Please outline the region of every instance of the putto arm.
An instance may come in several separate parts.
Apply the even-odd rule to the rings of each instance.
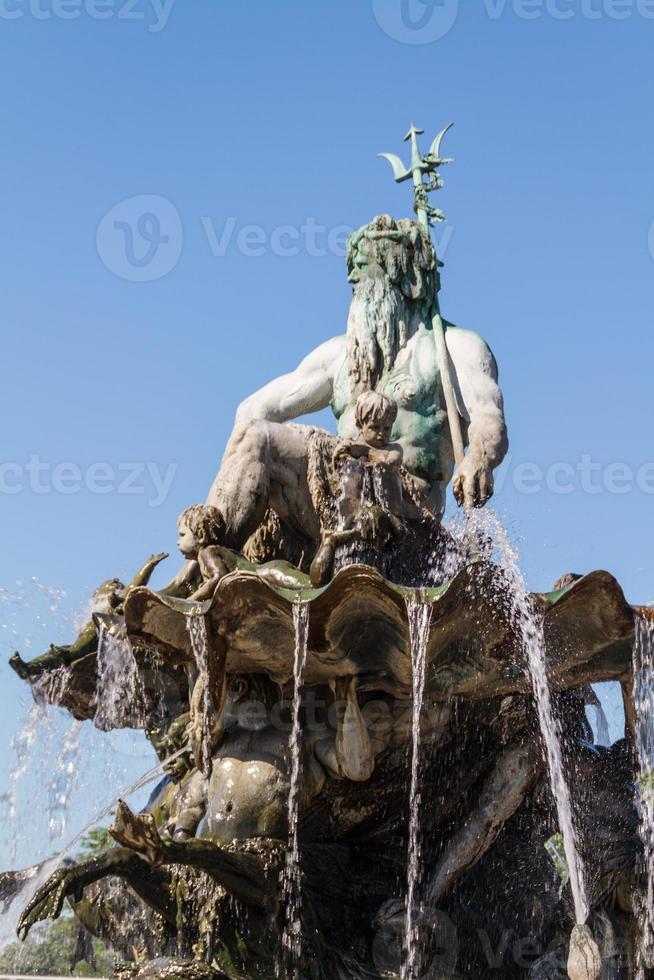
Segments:
[[[328,405],[332,397],[334,376],[340,359],[345,355],[344,337],[337,337],[323,344],[306,357],[295,370],[274,380],[243,401],[237,410],[236,419],[237,426],[255,419],[277,422],[284,422],[308,413],[321,410]]]

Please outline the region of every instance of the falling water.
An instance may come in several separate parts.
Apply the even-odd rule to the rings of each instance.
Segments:
[[[48,828],[50,841],[60,838],[65,834],[68,820],[68,809],[70,797],[78,772],[78,766],[80,751],[80,738],[82,727],[82,722],[75,720],[64,735],[60,751],[54,767],[48,791]]]
[[[559,723],[552,709],[551,694],[546,672],[544,626],[543,616],[535,606],[528,592],[519,566],[517,553],[509,540],[506,530],[493,512],[487,509],[484,514],[470,513],[467,520],[480,539],[483,535],[490,536],[501,557],[501,573],[510,599],[512,619],[521,636],[523,649],[527,659],[540,726],[546,750],[552,792],[557,810],[559,826],[563,839],[574,903],[576,922],[584,925],[590,911],[581,857],[578,851],[572,813],[571,795],[565,776],[561,744],[561,732]]]
[[[126,771],[136,760],[135,743],[122,734],[96,744],[97,730],[82,725],[48,703],[64,696],[71,672],[63,667],[45,672],[28,686],[34,702],[28,706],[21,728],[11,741],[12,755],[7,791],[0,798],[0,809],[4,854],[0,871],[20,863],[24,867],[35,860],[32,849],[36,840],[56,854],[72,833],[98,805],[98,793],[103,785],[122,785],[130,781]],[[18,648],[25,655],[42,650],[50,634],[86,624],[95,607],[78,614],[60,608],[66,594],[33,578],[25,583],[19,582],[10,590],[0,588],[0,651],[5,657]],[[11,940],[20,909],[57,866],[56,859],[34,867],[18,880],[20,895],[7,894],[0,901],[0,945]],[[90,768],[98,778],[84,781],[78,763],[81,738],[89,750]],[[34,809],[34,797],[40,790],[45,794],[46,804],[42,813]],[[118,671],[115,678],[124,687],[125,677]],[[127,667],[135,670],[132,658],[127,661]],[[137,757],[143,758],[142,748]],[[108,750],[112,759],[105,758]]]
[[[4,904],[0,903],[0,947],[15,938],[15,933],[20,915],[37,891],[76,848],[91,829],[101,824],[114,810],[120,799],[127,799],[158,777],[167,766],[187,749],[182,748],[152,768],[123,790],[97,813],[74,837],[58,855],[24,873],[24,881],[9,901]]]
[[[309,603],[296,602],[293,607],[293,615],[295,635],[294,662],[294,683],[292,713],[292,727],[289,743],[290,765],[290,777],[288,810],[289,818],[289,838],[284,869],[281,876],[282,900],[285,911],[285,922],[282,937],[282,962],[278,971],[278,977],[293,978],[298,976],[302,944],[301,929],[301,878],[298,833],[300,776],[301,772],[301,706],[303,677],[306,663],[309,619]]]
[[[410,634],[412,663],[412,753],[409,819],[409,836],[406,911],[405,958],[401,973],[402,980],[417,980],[419,974],[419,931],[416,925],[415,916],[416,892],[420,882],[422,846],[420,830],[421,818],[420,754],[421,736],[421,718],[424,696],[427,646],[432,615],[432,605],[419,601],[417,594],[406,599]]]
[[[556,804],[559,824],[569,869],[577,924],[584,925],[590,910],[586,891],[582,863],[577,847],[572,812],[572,803],[568,784],[565,777],[561,745],[561,735],[559,723],[553,712],[544,656],[544,636],[542,616],[533,607],[526,594],[516,602],[516,612],[520,618],[523,640],[528,659],[529,667],[541,729],[546,748],[552,791]]]
[[[596,744],[604,746],[611,746],[611,738],[608,720],[602,704],[598,701],[594,706],[596,735]]]
[[[211,770],[211,701],[208,640],[205,617],[192,615],[187,618],[186,624],[196,665],[199,675],[199,681],[202,685],[202,766],[205,773],[209,777]]]
[[[26,723],[20,731],[11,738],[11,746],[15,760],[10,773],[9,782],[9,790],[6,801],[6,825],[15,830],[11,835],[11,858],[15,861],[18,838],[18,793],[19,787],[28,770],[31,760],[33,748],[37,741],[38,734],[41,726],[47,719],[47,711],[45,707],[37,702],[31,706]]]
[[[112,634],[102,625],[98,629],[97,676],[95,725],[104,732],[124,727],[129,723],[137,723],[139,718],[140,688],[139,672],[129,639],[125,636]]]
[[[644,978],[646,968],[654,968],[654,621],[637,615],[633,660],[635,719],[635,737],[640,769],[638,804],[641,838],[644,850],[645,883],[637,902],[641,935],[641,944],[638,956],[638,975],[640,979]]]
[[[36,637],[25,633],[21,624],[24,619],[39,631],[60,626],[62,617],[61,603],[68,597],[64,591],[40,582],[35,575],[28,580],[17,580],[11,588],[0,587],[0,654],[6,659],[10,653],[19,648],[24,652],[30,651],[37,641]],[[13,762],[9,776],[9,788],[7,793],[2,795],[2,811],[0,818],[10,846],[11,857],[15,860],[19,836],[22,832],[18,810],[19,789],[33,761],[34,750],[42,735],[49,727],[50,721],[47,710],[47,702],[42,688],[37,682],[31,686],[34,702],[30,707],[28,716],[20,731],[11,738]]]

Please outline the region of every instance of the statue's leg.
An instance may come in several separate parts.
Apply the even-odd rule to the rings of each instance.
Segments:
[[[492,845],[504,824],[517,810],[536,781],[542,769],[542,759],[539,747],[534,743],[508,747],[499,757],[493,771],[485,783],[475,811],[462,828],[449,843],[438,863],[428,887],[428,901],[435,906],[444,893],[470,868],[476,864]]]
[[[237,427],[230,438],[222,462],[221,467],[208,496],[207,503],[218,507],[225,518],[227,529],[225,544],[240,550],[264,519],[269,506],[276,510],[280,517],[292,517],[307,537],[318,538],[319,527],[308,489],[307,470],[307,433],[299,426],[289,426],[261,420],[252,420]]]

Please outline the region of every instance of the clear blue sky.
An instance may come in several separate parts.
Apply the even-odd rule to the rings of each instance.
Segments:
[[[495,505],[520,543],[530,587],[547,589],[562,572],[609,568],[635,603],[652,599],[654,477],[652,436],[653,263],[648,240],[654,215],[654,137],[652,133],[654,12],[644,0],[555,0],[409,3],[402,21],[402,0],[232,3],[208,0],[162,7],[151,0],[106,0],[102,7],[85,0],[1,0],[2,252],[2,565],[0,585],[14,596],[33,578],[68,593],[58,613],[49,613],[43,593],[0,606],[3,665],[16,646],[32,655],[71,637],[71,620],[95,585],[108,576],[128,577],[149,552],[174,549],[176,516],[185,505],[202,499],[216,470],[239,400],[345,326],[348,294],[338,226],[358,226],[379,212],[408,215],[410,201],[377,151],[407,152],[401,141],[412,119],[431,135],[452,119],[456,124],[445,148],[456,158],[439,201],[450,221],[436,232],[444,244],[443,310],[450,319],[481,332],[500,362],[512,453]],[[78,786],[73,824],[120,789],[119,780],[148,764],[131,741],[113,770],[93,738],[99,766]],[[4,788],[12,758],[7,744],[24,717],[26,688],[1,664],[0,777]],[[147,470],[119,493],[130,464],[149,464],[175,476],[162,502]],[[137,218],[140,208],[161,218],[141,225],[145,237],[169,236],[150,265],[147,241],[119,225]],[[525,463],[542,468],[541,487],[525,494]],[[25,827],[23,855],[39,856],[34,830]],[[113,206],[144,194],[165,199],[127,204],[102,221]],[[25,468],[31,457],[49,468],[34,475]],[[312,239],[306,220],[331,231]],[[553,492],[556,481],[572,492]]]

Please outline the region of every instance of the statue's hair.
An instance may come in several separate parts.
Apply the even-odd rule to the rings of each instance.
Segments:
[[[399,288],[404,296],[412,300],[426,299],[431,301],[440,287],[440,278],[438,268],[443,264],[438,261],[429,236],[418,222],[407,219],[395,220],[389,215],[380,215],[348,237],[346,257],[349,282],[356,283],[361,279],[361,269],[363,265],[374,274],[384,273],[393,285]]]
[[[348,277],[354,292],[348,320],[347,342],[348,372],[354,388],[375,388],[381,375],[392,363],[420,322],[428,322],[439,285],[438,262],[428,235],[417,222],[408,220],[398,221],[387,215],[377,217],[349,238],[347,251]]]
[[[355,404],[355,418],[358,429],[362,429],[364,425],[371,421],[387,422],[392,425],[396,421],[398,410],[397,403],[392,399],[376,391],[367,391],[359,395]]]
[[[221,544],[224,536],[225,522],[222,514],[218,508],[208,505],[195,504],[185,509],[178,519],[178,528],[184,525],[190,529],[202,547]]]

